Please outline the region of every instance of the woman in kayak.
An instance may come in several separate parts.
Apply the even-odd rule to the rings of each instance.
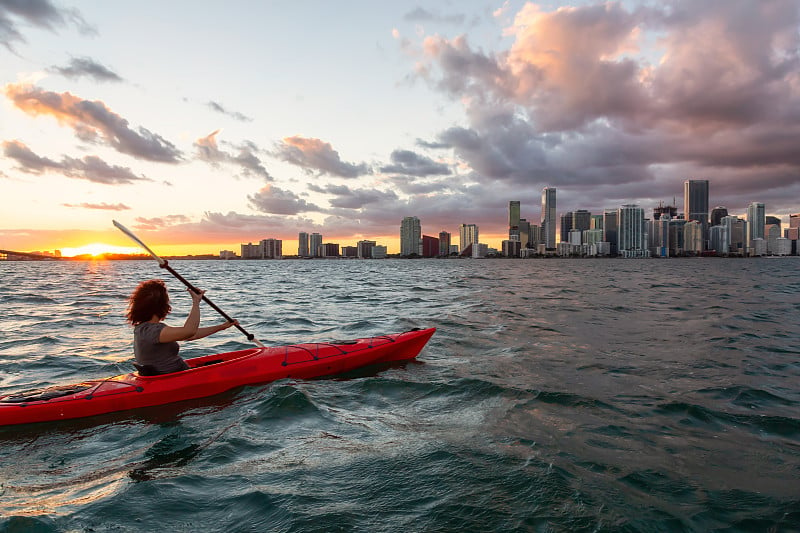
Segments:
[[[163,321],[171,310],[166,284],[162,280],[152,279],[139,284],[130,296],[126,319],[134,328],[134,355],[141,375],[154,375],[170,373],[188,369],[186,362],[178,355],[179,349],[178,341],[200,339],[233,326],[236,322],[229,322],[207,327],[199,327],[200,321],[199,305],[205,290],[199,293],[189,290],[192,300],[192,306],[184,325],[180,327],[167,326]]]

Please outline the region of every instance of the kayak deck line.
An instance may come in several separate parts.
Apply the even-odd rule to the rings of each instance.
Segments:
[[[283,379],[309,379],[346,373],[367,366],[415,359],[434,333],[436,328],[429,328],[347,341],[304,343],[272,347],[262,347],[208,355],[186,359],[189,369],[167,374],[145,376],[136,372],[95,380],[88,380],[68,385],[56,385],[46,388],[0,395],[0,426],[79,418],[212,396],[240,386],[260,384]]]

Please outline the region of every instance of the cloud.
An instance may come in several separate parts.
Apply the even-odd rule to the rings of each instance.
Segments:
[[[78,79],[82,77],[88,77],[99,82],[123,82],[123,78],[103,65],[88,57],[81,57],[79,58],[72,58],[68,66],[64,67],[52,66],[50,70],[70,79]]]
[[[408,150],[394,150],[391,155],[392,165],[388,165],[380,168],[380,172],[391,174],[403,174],[417,176],[444,175],[450,175],[452,172],[448,165],[436,162],[429,158]]]
[[[516,184],[516,196],[536,200],[538,190],[547,185],[559,188],[559,209],[615,207],[639,198],[644,203],[682,196],[682,181],[695,176],[710,179],[713,204],[716,190],[735,211],[760,198],[771,199],[773,210],[796,210],[789,198],[797,188],[800,138],[800,3],[789,0],[759,2],[712,0],[705,2],[678,0],[667,5],[608,3],[547,10],[529,3],[523,7],[503,34],[514,39],[506,49],[491,52],[473,48],[467,35],[447,38],[438,35],[421,38],[415,76],[463,106],[465,123],[442,130],[434,139],[417,141],[419,146],[431,149],[451,148],[476,184]],[[407,182],[408,188],[425,183]]]
[[[314,138],[306,138],[298,136],[284,138],[277,146],[275,156],[285,161],[305,169],[311,173],[315,172],[346,178],[354,178],[368,174],[372,171],[366,163],[355,164],[342,161],[337,151],[332,148],[331,144]]]
[[[136,217],[134,227],[141,230],[156,230],[168,228],[178,225],[189,223],[190,220],[187,216],[178,214],[180,215],[169,215],[162,217],[144,218],[146,217]]]
[[[3,141],[2,145],[5,156],[17,162],[20,170],[33,174],[41,174],[45,172],[57,172],[71,178],[84,179],[96,183],[110,185],[129,184],[139,181],[152,181],[145,177],[136,175],[130,168],[113,165],[110,165],[97,156],[85,156],[80,160],[63,155],[61,162],[37,155],[26,145],[19,141]]]
[[[404,20],[412,22],[425,22],[442,23],[458,25],[463,25],[467,17],[463,14],[441,15],[441,14],[425,9],[421,7],[417,7],[403,16]]]
[[[251,122],[253,119],[241,113],[234,111],[230,111],[225,108],[220,104],[214,101],[209,101],[206,105],[212,110],[217,112],[228,116],[238,121],[245,122]]]
[[[222,163],[236,165],[242,168],[244,176],[257,176],[269,181],[273,181],[272,177],[263,165],[261,161],[254,153],[258,151],[258,147],[253,143],[247,142],[237,147],[233,147],[239,152],[234,154],[221,150],[218,146],[216,138],[221,130],[216,130],[210,134],[195,141],[194,145],[199,159],[207,162],[212,165],[216,166]]]
[[[331,194],[335,197],[330,201],[330,205],[335,208],[352,209],[360,209],[368,204],[388,202],[398,200],[397,194],[392,191],[379,191],[375,189],[352,189],[343,185],[329,185],[322,187],[311,184],[308,187],[311,191],[320,193]]]
[[[110,110],[103,102],[84,100],[69,93],[57,93],[44,90],[29,84],[15,84],[11,83],[4,86],[4,92],[17,108],[32,116],[47,115],[54,117],[60,123],[71,127],[81,140],[93,142],[100,138],[119,152],[141,159],[158,162],[177,163],[181,161],[181,153],[172,143],[142,127],[131,129],[127,120]]]
[[[85,21],[77,10],[72,9],[58,8],[48,0],[0,0],[0,43],[8,49],[14,51],[13,42],[27,42],[19,29],[19,21],[21,20],[28,24],[53,31],[58,27],[62,27],[68,24],[75,26],[81,33],[89,35],[95,34],[96,30]]]
[[[99,210],[119,211],[130,210],[131,208],[126,205],[121,203],[113,204],[102,203],[96,204],[89,203],[73,204],[66,204],[61,204],[66,207]]]
[[[264,238],[268,236],[282,238],[296,238],[298,232],[306,228],[315,230],[323,227],[307,218],[268,215],[260,215],[242,214],[234,212],[223,213],[215,212],[206,212],[202,220],[195,229],[202,235],[215,234],[219,235],[223,234],[231,236],[240,242],[247,239],[244,235],[251,235],[253,240]]]
[[[267,185],[254,194],[248,196],[251,206],[264,213],[280,215],[295,215],[302,212],[320,211],[320,208],[307,202],[291,191],[281,189],[272,185]]]

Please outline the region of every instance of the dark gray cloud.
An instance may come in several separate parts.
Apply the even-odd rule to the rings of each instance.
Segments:
[[[16,141],[4,141],[2,145],[5,156],[16,161],[22,171],[33,174],[41,174],[47,172],[55,172],[71,178],[84,179],[96,183],[111,185],[129,184],[139,181],[151,181],[146,177],[137,175],[129,168],[114,165],[110,165],[97,156],[86,156],[79,160],[64,155],[61,161],[57,161],[37,155],[23,143]]]
[[[198,158],[214,166],[224,163],[239,166],[245,176],[261,177],[266,181],[273,181],[272,177],[256,154],[260,150],[254,143],[247,141],[240,145],[233,147],[236,153],[227,152],[219,148],[216,138],[221,130],[216,130],[207,136],[197,140],[194,144]]]
[[[250,122],[254,119],[239,112],[233,111],[227,109],[217,102],[213,101],[209,101],[206,105],[211,109],[216,112],[226,115],[238,121],[245,122]]]
[[[296,215],[302,212],[311,212],[320,211],[320,208],[307,202],[294,193],[268,184],[256,193],[247,197],[251,206],[259,211],[270,214],[281,215]]]
[[[353,189],[344,185],[328,185],[324,187],[317,186],[312,184],[308,187],[310,191],[321,193],[330,194],[335,197],[328,201],[333,208],[353,209],[355,210],[363,208],[367,204],[392,202],[398,199],[397,194],[392,191],[380,191],[376,189]]]
[[[408,150],[394,150],[391,155],[392,164],[380,168],[380,172],[391,174],[403,174],[416,176],[450,175],[452,172],[447,164],[437,162],[427,157]]]
[[[58,7],[48,0],[0,0],[0,44],[12,51],[14,42],[27,42],[19,29],[19,22],[23,21],[28,24],[53,31],[58,27],[69,25],[76,27],[81,33],[89,35],[95,34],[96,30],[85,21],[77,10]]]
[[[52,66],[50,70],[70,79],[78,79],[84,77],[88,77],[99,82],[123,82],[123,78],[105,66],[91,58],[87,57],[71,58],[69,65],[64,67]]]
[[[312,174],[326,174],[346,178],[354,178],[371,173],[371,168],[365,163],[356,164],[342,161],[338,153],[330,144],[318,139],[296,136],[286,138],[276,146],[275,157],[300,167]]]
[[[101,140],[121,153],[127,154],[139,159],[167,163],[177,163],[181,161],[181,152],[170,142],[143,127],[132,129],[128,121],[108,108],[103,102],[84,100],[69,93],[57,93],[44,90],[28,84],[7,84],[4,88],[4,92],[17,108],[33,116],[49,115],[55,118],[61,123],[72,127],[77,137],[87,142],[97,142]]]

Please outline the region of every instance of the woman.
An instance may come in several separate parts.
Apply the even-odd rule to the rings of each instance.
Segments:
[[[134,355],[141,375],[156,375],[181,371],[190,368],[178,354],[179,348],[178,341],[199,339],[233,326],[236,322],[228,322],[208,327],[199,328],[200,320],[199,304],[205,291],[199,293],[189,290],[192,300],[192,306],[184,325],[180,327],[168,326],[162,322],[172,309],[165,284],[162,280],[155,279],[141,282],[130,296],[126,319],[134,328]]]

